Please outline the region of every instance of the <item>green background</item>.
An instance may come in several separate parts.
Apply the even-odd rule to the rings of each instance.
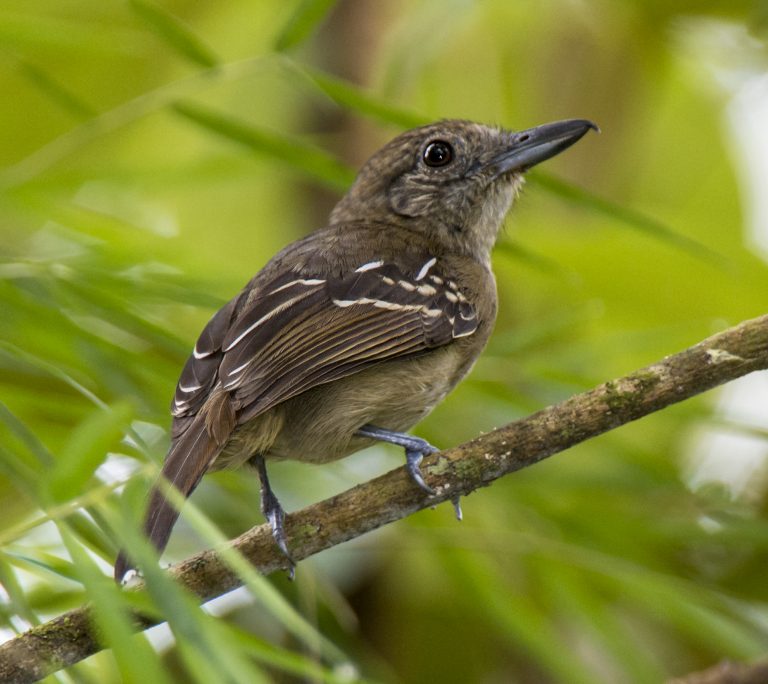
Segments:
[[[379,1],[3,0],[0,6],[0,445],[0,621],[7,636],[92,599],[111,649],[56,677],[59,682],[315,681],[438,682],[655,682],[730,659],[753,660],[768,652],[766,481],[766,421],[746,426],[715,393],[683,403],[570,450],[466,498],[462,524],[442,505],[301,564],[294,584],[277,575],[215,604],[213,619],[158,576],[150,575],[151,602],[173,629],[130,638],[121,595],[107,577],[118,540],[131,535],[149,481],[167,448],[168,406],[179,370],[205,320],[281,247],[320,225],[365,158],[404,127],[455,116],[518,129],[570,117],[591,118],[603,129],[535,171],[507,222],[494,258],[501,303],[495,336],[471,375],[415,432],[437,445],[447,447],[681,349],[732,324],[767,312],[768,268],[749,232],[765,178],[747,173],[761,145],[744,121],[766,97],[768,6],[765,2],[424,0]],[[231,537],[260,522],[256,479],[245,472],[207,477],[173,535],[165,560],[177,560],[213,542],[206,520]],[[401,464],[401,452],[380,447],[323,468],[289,462],[271,467],[273,485],[289,512]],[[722,433],[747,442],[759,457],[740,488],[706,475],[701,454],[740,468]]]

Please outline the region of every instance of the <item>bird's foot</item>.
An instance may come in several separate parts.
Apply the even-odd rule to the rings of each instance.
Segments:
[[[388,430],[371,425],[365,425],[357,431],[358,435],[404,447],[406,456],[406,467],[413,481],[423,490],[432,496],[436,493],[434,489],[426,484],[419,467],[424,455],[440,451],[423,439],[406,434]]]
[[[425,440],[406,434],[391,431],[371,425],[365,425],[357,431],[358,435],[371,438],[404,447],[406,455],[406,467],[413,481],[423,490],[430,495],[434,495],[436,491],[425,482],[419,466],[424,456],[440,451]],[[463,517],[460,499],[458,495],[451,499],[457,520],[461,521]]]

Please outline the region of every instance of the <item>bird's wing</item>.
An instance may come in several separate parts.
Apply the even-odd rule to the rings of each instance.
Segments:
[[[177,420],[196,414],[211,394],[227,393],[237,425],[312,387],[345,377],[384,360],[422,352],[475,332],[479,323],[475,311],[453,281],[440,275],[436,259],[429,259],[417,272],[405,273],[399,267],[379,261],[370,262],[339,278],[306,277],[288,273],[266,284],[239,312],[236,300],[217,313],[202,334],[180,378],[172,409]],[[216,431],[217,420],[209,420],[212,431]]]

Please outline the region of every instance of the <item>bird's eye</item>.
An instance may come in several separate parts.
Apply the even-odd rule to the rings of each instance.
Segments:
[[[423,159],[426,164],[431,167],[441,167],[447,165],[453,160],[454,154],[453,147],[448,143],[441,140],[437,140],[428,144],[423,153]]]

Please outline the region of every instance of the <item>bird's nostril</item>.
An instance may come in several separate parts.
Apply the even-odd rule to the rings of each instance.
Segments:
[[[524,134],[519,137],[518,142],[524,142],[528,140],[530,136],[528,134]]]

